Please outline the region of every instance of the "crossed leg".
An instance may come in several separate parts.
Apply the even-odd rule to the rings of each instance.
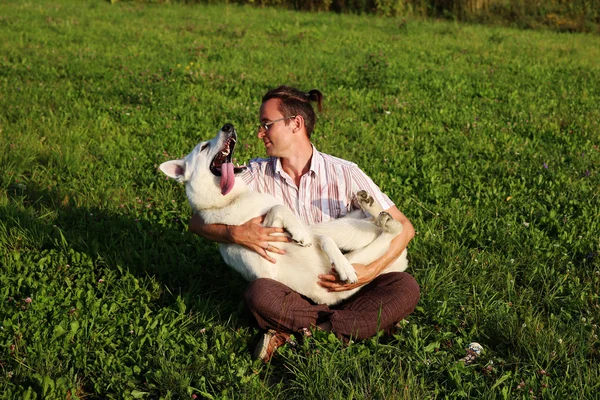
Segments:
[[[394,272],[380,275],[364,287],[354,296],[335,306],[329,307],[325,305],[316,304],[279,282],[265,278],[256,280],[250,283],[244,294],[245,303],[261,329],[271,329],[282,332],[293,333],[303,328],[310,328],[329,321],[333,332],[343,337],[359,340],[374,336],[380,330],[388,330],[411,313],[417,305],[420,295],[419,286],[413,277],[405,272]]]

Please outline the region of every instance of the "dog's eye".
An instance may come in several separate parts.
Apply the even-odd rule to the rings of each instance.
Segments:
[[[207,142],[206,144],[205,144],[201,147],[201,151],[205,150],[209,145]]]

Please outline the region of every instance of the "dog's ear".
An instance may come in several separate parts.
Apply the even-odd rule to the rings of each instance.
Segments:
[[[186,166],[184,160],[173,160],[162,163],[158,168],[166,175],[172,178],[177,180],[178,182],[182,182],[184,178],[185,174],[185,168]]]

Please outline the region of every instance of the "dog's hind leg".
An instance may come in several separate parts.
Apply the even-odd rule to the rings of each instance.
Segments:
[[[332,238],[324,235],[315,235],[314,237],[323,251],[327,256],[342,281],[346,281],[350,283],[356,283],[358,280],[356,273],[352,265],[348,260],[341,252]]]
[[[375,225],[379,227],[385,232],[397,235],[401,233],[403,229],[402,223],[396,220],[386,211],[382,211],[377,217],[375,221]]]
[[[263,224],[265,226],[283,228],[289,233],[292,240],[299,245],[307,247],[312,245],[312,236],[304,224],[296,218],[296,216],[286,207],[282,205],[276,205],[271,208],[266,215]]]
[[[359,204],[362,209],[367,213],[376,218],[382,211],[384,211],[380,204],[371,196],[365,190],[360,190],[356,195]]]
[[[359,203],[363,211],[367,212],[375,218],[375,225],[382,229],[385,232],[395,234],[399,234],[402,232],[403,226],[400,222],[396,221],[390,214],[383,210],[377,201],[365,191],[361,190],[356,195]]]

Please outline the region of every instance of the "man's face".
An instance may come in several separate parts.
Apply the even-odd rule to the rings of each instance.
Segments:
[[[278,108],[280,99],[270,99],[261,105],[260,110],[260,122],[266,127],[260,126],[258,133],[258,138],[263,140],[267,154],[270,156],[283,157],[289,156],[289,152],[293,150],[293,123],[289,123],[293,116],[286,115],[282,115]]]

